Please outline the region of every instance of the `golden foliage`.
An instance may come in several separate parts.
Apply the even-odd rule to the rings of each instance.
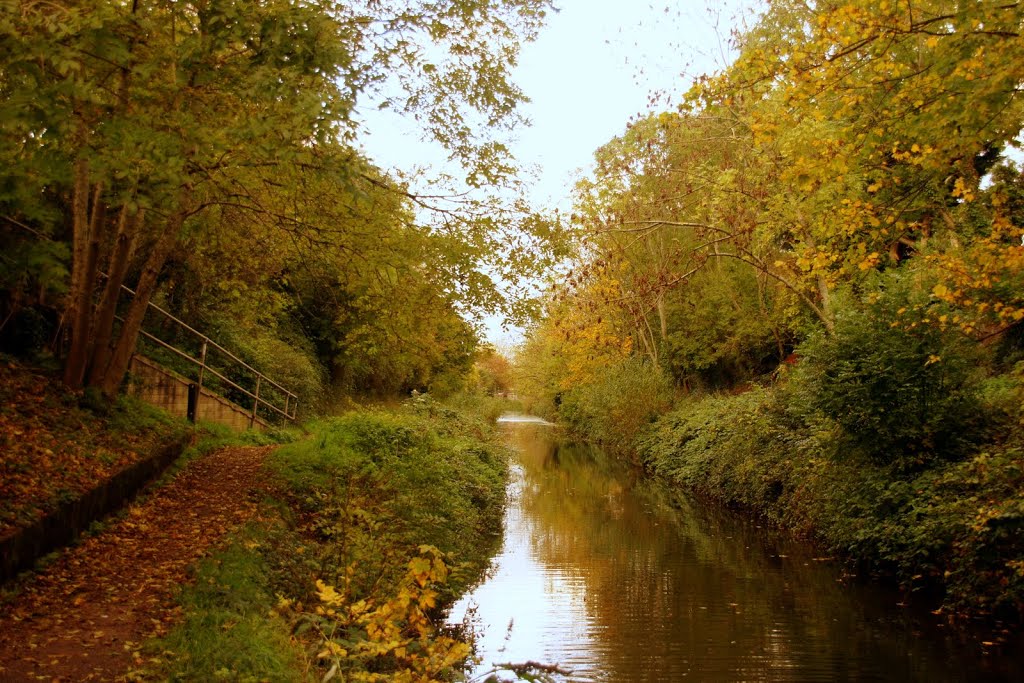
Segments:
[[[446,674],[470,655],[471,650],[468,644],[452,637],[438,634],[429,613],[437,606],[438,588],[448,580],[449,570],[444,554],[433,546],[421,545],[417,556],[409,560],[406,573],[395,594],[378,602],[370,598],[350,602],[348,585],[338,589],[320,580],[316,582],[319,604],[308,618],[317,630],[320,642],[317,658],[331,663],[323,681],[335,679],[372,683],[387,681],[424,683],[446,680]]]

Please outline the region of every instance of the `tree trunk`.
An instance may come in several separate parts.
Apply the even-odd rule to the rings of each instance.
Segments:
[[[831,314],[830,295],[827,283],[824,276],[818,275],[816,281],[821,304],[821,311],[831,322]],[[829,333],[833,330],[831,325],[827,325]]]
[[[92,359],[90,365],[88,384],[94,386],[99,384],[108,369],[112,353],[113,328],[121,289],[127,272],[134,246],[134,237],[141,229],[144,213],[141,209],[133,216],[129,218],[127,207],[122,207],[118,228],[107,268],[107,278],[96,316]]]
[[[635,323],[636,333],[643,343],[646,354],[654,365],[658,365],[657,343],[646,315],[641,313],[633,312],[633,315]]]
[[[656,303],[660,327],[660,338],[663,343],[667,337],[667,321],[664,298],[665,294],[664,290],[659,292]]]
[[[112,399],[116,396],[129,365],[136,346],[139,332],[150,301],[156,289],[158,276],[177,241],[186,216],[185,201],[182,201],[178,212],[168,218],[164,233],[160,236],[145,263],[136,288],[136,293],[130,305],[107,368],[102,377],[98,377],[98,386],[107,398]]]
[[[101,186],[97,185],[94,192],[92,216],[89,215],[89,169],[87,160],[81,159],[75,162],[73,194],[73,244],[72,283],[65,320],[69,328],[71,343],[65,363],[64,383],[72,389],[80,389],[83,384],[89,352],[89,331],[92,314],[92,296],[95,279],[96,262],[99,249],[99,225],[102,220]]]

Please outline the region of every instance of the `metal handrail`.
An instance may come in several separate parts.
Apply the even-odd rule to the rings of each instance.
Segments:
[[[201,358],[197,359],[145,331],[140,329],[141,334],[182,357],[199,366],[198,387],[201,391],[204,375],[208,371],[237,390],[254,399],[252,413],[250,417],[250,427],[255,423],[258,408],[261,403],[289,420],[294,421],[297,415],[298,395],[268,377],[219,344],[151,301],[146,306],[154,309],[200,339],[202,343]],[[206,364],[207,349],[210,345],[239,365],[253,373],[256,378],[256,392],[252,393],[222,375]],[[264,380],[285,394],[285,404],[283,410],[272,404],[259,396],[260,387]],[[44,240],[53,242],[52,239],[30,227],[6,215],[0,217],[11,224],[21,228]],[[129,293],[132,297],[136,296],[136,292],[122,283],[120,289]],[[99,277],[108,278],[108,274],[97,270]],[[118,321],[124,322],[122,317],[115,316]]]
[[[297,395],[268,377],[239,358],[237,356],[175,316],[153,302],[149,302],[148,306],[154,309],[189,332],[198,337],[206,344],[211,345],[243,367],[274,386],[290,397],[297,399]],[[120,288],[135,297],[135,291],[122,284]],[[106,277],[105,273],[100,273],[100,275]]]
[[[205,364],[203,360],[197,359],[144,330],[140,330],[140,334],[161,346],[200,367],[202,372],[208,372],[236,390],[253,399],[257,405],[261,404],[278,414],[289,420],[295,421],[297,407],[297,401],[291,405],[293,410],[291,414],[271,403],[256,393],[251,392],[225,376],[213,368]],[[289,397],[297,396],[290,392],[286,392]],[[268,379],[271,384],[277,385]],[[286,409],[288,406],[286,401]]]
[[[246,362],[206,336],[182,321],[156,304],[151,302],[151,306],[189,332],[200,338],[203,342],[201,357],[197,358],[166,342],[150,332],[139,330],[139,334],[187,360],[199,368],[198,396],[202,396],[203,382],[204,376],[209,373],[227,385],[253,399],[253,409],[249,419],[250,428],[255,424],[260,405],[294,423],[299,409],[298,394],[285,388],[251,366]],[[256,376],[256,393],[229,379],[207,364],[206,359],[209,344]],[[285,393],[285,406],[283,410],[258,394],[264,380],[269,384]],[[134,296],[134,292],[125,286],[121,287]],[[117,320],[124,323],[124,318],[118,315]]]

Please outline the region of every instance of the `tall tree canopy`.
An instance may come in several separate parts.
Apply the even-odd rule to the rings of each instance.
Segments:
[[[690,95],[694,110],[725,110],[745,129],[754,148],[785,158],[780,178],[802,211],[796,220],[767,228],[793,242],[798,272],[833,284],[898,263],[910,254],[925,254],[935,262],[935,295],[953,307],[967,332],[1024,319],[1020,286],[1014,293],[994,283],[1021,282],[1020,228],[998,198],[981,226],[968,209],[982,192],[984,179],[1008,144],[1013,144],[1024,124],[1024,105],[1020,97],[1020,75],[1024,70],[1020,4],[979,0],[967,2],[900,0],[893,2],[772,2],[758,27],[742,39],[740,57],[729,70],[698,85]]]
[[[836,296],[876,302],[888,297],[894,325],[910,330],[923,326],[954,330],[978,342],[1018,327],[1024,318],[1024,220],[1018,200],[1022,172],[1002,156],[1024,129],[1022,14],[1019,3],[938,0],[836,1],[771,0],[753,29],[736,37],[737,60],[724,71],[698,79],[676,111],[643,117],[597,152],[594,176],[580,184],[575,220],[584,240],[573,271],[556,284],[545,322],[536,331],[535,345],[554,341],[569,358],[548,367],[563,378],[553,386],[599,380],[611,359],[602,358],[602,341],[629,337],[632,354],[642,355],[681,385],[731,386],[775,368],[806,335],[820,328],[827,336],[836,329]],[[573,368],[594,366],[581,377]]]
[[[459,295],[470,305],[502,306],[495,284],[481,269],[489,263],[494,275],[529,272],[543,261],[524,257],[551,233],[548,222],[484,198],[443,210],[435,226],[417,225],[411,207],[422,200],[374,168],[353,149],[359,131],[355,113],[370,97],[411,114],[463,165],[469,186],[501,185],[515,171],[507,151],[491,131],[517,123],[516,106],[524,96],[508,78],[520,41],[532,39],[548,8],[548,0],[508,0],[317,2],[282,0],[44,2],[5,2],[0,14],[0,207],[9,222],[24,223],[72,247],[64,323],[70,343],[64,377],[71,386],[93,385],[113,395],[124,375],[147,306],[175,253],[213,253],[207,244],[223,243],[228,230],[247,224],[271,251],[291,252],[291,269],[307,260],[333,265],[335,282],[360,261],[360,277],[397,287],[401,280],[411,312],[424,300],[400,270],[429,285],[438,304],[454,312]],[[120,285],[131,281],[136,292],[118,327],[115,322]],[[356,300],[387,296],[393,308],[401,299],[366,284]],[[234,259],[233,248],[219,257]]]

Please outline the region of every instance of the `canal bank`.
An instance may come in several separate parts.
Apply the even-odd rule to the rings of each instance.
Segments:
[[[838,566],[787,536],[733,512],[670,493],[655,482],[589,446],[566,439],[552,427],[518,423],[503,426],[518,455],[509,492],[504,543],[489,579],[455,606],[449,620],[466,620],[478,629],[479,674],[501,662],[542,661],[573,670],[567,681],[763,680],[880,681],[1011,681],[1024,677],[1013,644],[993,649],[982,644],[986,636],[947,626],[940,618],[899,606],[900,593],[851,581]]]
[[[900,586],[905,600],[943,613],[951,619],[966,623],[979,619],[1012,630],[1020,630],[1024,602],[1024,431],[1009,429],[969,454],[949,454],[911,461],[908,454],[880,460],[856,445],[840,428],[808,423],[801,415],[801,407],[787,388],[759,387],[741,394],[708,396],[683,401],[640,433],[633,442],[641,464],[669,487],[719,501],[816,544],[864,574],[871,574]]]

